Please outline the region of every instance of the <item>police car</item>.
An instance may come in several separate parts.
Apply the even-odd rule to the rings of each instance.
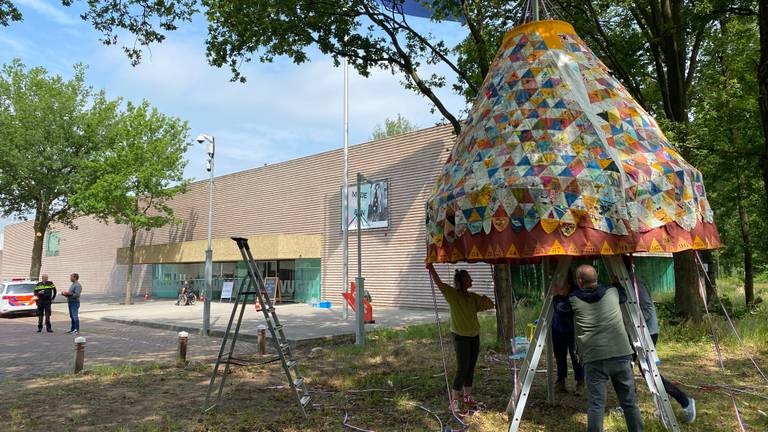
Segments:
[[[34,295],[35,282],[20,280],[12,280],[14,281],[0,283],[0,315],[4,315],[14,313],[36,311],[36,301]]]

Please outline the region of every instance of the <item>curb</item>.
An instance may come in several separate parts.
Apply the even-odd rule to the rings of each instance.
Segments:
[[[180,332],[185,331],[191,334],[200,334],[202,330],[198,327],[187,326],[157,322],[138,320],[130,320],[107,317],[103,317],[99,320],[107,322],[135,326]],[[339,334],[341,335],[325,336],[303,339],[295,339],[287,338],[288,341],[296,347],[303,346],[309,346],[323,344],[335,343],[348,340],[354,341],[356,335],[352,334]],[[245,333],[240,332],[237,339],[257,342],[257,334]],[[210,336],[219,338],[223,338],[225,333],[223,330],[210,329]],[[268,333],[267,338],[272,339]]]

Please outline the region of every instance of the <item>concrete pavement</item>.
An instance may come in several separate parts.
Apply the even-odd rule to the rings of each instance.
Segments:
[[[192,306],[175,306],[175,300],[166,299],[145,301],[138,298],[133,306],[120,304],[116,298],[90,297],[83,295],[79,317],[89,319],[165,330],[186,331],[199,334],[202,324],[203,305],[199,302]],[[306,343],[334,337],[354,336],[355,331],[353,313],[350,308],[350,317],[347,321],[343,319],[340,305],[331,309],[314,308],[306,304],[277,304],[277,315],[283,325],[287,338],[294,343]],[[389,328],[434,322],[434,312],[429,310],[411,310],[392,308],[378,308],[374,307],[374,318],[377,323],[365,325],[367,330],[384,327]],[[232,303],[214,301],[211,305],[211,335],[221,337],[226,329],[232,310]],[[265,324],[263,314],[255,310],[254,305],[246,305],[240,334],[246,339],[255,339],[258,325]],[[67,307],[65,303],[54,303],[54,311],[67,315]],[[443,312],[441,318],[447,317],[447,313]]]

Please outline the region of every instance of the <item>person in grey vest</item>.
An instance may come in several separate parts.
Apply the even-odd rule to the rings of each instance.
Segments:
[[[644,430],[642,419],[637,405],[632,363],[633,350],[625,329],[620,304],[627,301],[626,292],[618,285],[599,286],[596,269],[589,265],[580,265],[576,272],[577,288],[571,292],[569,297],[574,316],[577,351],[584,367],[588,402],[588,432],[599,432],[603,431],[603,420],[606,402],[608,380],[611,381],[624,415],[629,432],[638,432]]]
[[[66,333],[74,334],[78,334],[80,329],[79,323],[79,318],[80,296],[83,288],[79,282],[79,274],[73,272],[70,276],[71,285],[67,292],[62,293],[68,300],[68,308],[71,321],[71,329]]]

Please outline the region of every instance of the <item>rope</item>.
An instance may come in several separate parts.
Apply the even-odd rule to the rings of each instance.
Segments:
[[[705,287],[700,276],[697,271],[696,273],[699,292],[704,304],[707,320],[713,340],[719,366],[721,370],[725,371],[725,369],[721,351],[716,333],[707,304],[706,299]],[[733,408],[741,430],[742,432],[746,432],[746,428],[744,424],[743,419],[739,410],[737,402],[733,392],[727,390],[727,392],[731,399]],[[701,264],[697,251],[694,256],[697,263]]]
[[[753,365],[763,379],[768,383],[768,379],[756,362],[754,358],[744,344],[743,340],[738,332],[732,319],[719,295],[716,293],[715,297],[717,298],[720,305],[734,334],[738,341],[742,351],[746,353]],[[699,265],[707,280],[711,286],[715,287],[705,269],[702,261],[697,250],[694,255],[696,263]],[[706,306],[706,297],[703,293],[702,298]]]
[[[343,426],[347,427],[347,428],[361,432],[374,432],[373,430],[365,429],[354,426],[349,424],[348,421],[348,413],[345,409],[344,412]]]
[[[431,292],[433,303],[438,336],[440,347],[440,351],[443,369],[446,388],[449,404],[449,408],[454,418],[461,426],[460,431],[466,430],[468,427],[458,416],[453,407],[450,385],[448,379],[448,374],[446,358],[444,348],[444,343],[442,335],[442,329],[440,320],[434,283],[430,274],[429,281],[430,279]]]

